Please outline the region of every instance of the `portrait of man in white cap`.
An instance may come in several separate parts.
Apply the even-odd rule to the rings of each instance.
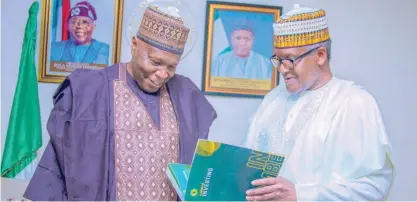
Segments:
[[[254,188],[247,191],[247,200],[254,201],[280,200],[285,201],[342,201],[385,200],[388,194],[394,177],[394,161],[392,157],[392,147],[386,131],[379,107],[374,97],[363,87],[354,82],[335,77],[330,69],[331,49],[331,40],[327,23],[326,12],[322,9],[316,9],[295,5],[293,9],[284,15],[273,25],[275,38],[274,44],[275,50],[271,60],[274,64],[275,68],[284,78],[284,86],[278,86],[266,95],[255,115],[248,134],[245,146],[251,148],[282,155],[286,157],[278,177],[260,179],[252,182]]]
[[[69,33],[69,39],[61,41],[53,41],[51,45],[51,55],[50,60],[56,62],[68,62],[81,63],[98,64],[109,65],[109,45],[105,43],[93,38],[93,34],[95,30],[98,17],[96,10],[90,2],[86,1],[82,1],[75,4],[70,10],[68,19],[64,19]]]
[[[230,35],[231,49],[230,51],[221,53],[216,57],[212,63],[211,72],[211,76],[246,79],[261,80],[271,80],[272,64],[268,58],[252,49],[257,38],[262,36],[256,36],[253,23],[252,21],[244,18],[234,20],[232,31]]]

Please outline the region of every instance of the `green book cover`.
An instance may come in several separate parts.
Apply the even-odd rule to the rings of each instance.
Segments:
[[[185,197],[185,201],[205,201],[209,200],[238,201],[246,201],[246,191],[255,187],[250,184],[254,180],[269,177],[277,177],[283,164],[285,157],[241,147],[236,146],[213,141],[204,140],[200,139],[196,148],[187,185]]]

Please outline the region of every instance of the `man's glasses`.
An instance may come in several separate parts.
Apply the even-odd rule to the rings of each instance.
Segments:
[[[321,46],[314,48],[294,58],[287,58],[283,59],[279,58],[275,55],[271,56],[270,59],[274,66],[274,67],[279,68],[283,64],[286,69],[290,70],[294,68],[294,62],[303,58],[311,53],[321,47]]]
[[[82,20],[71,19],[69,23],[73,26],[78,26],[78,25],[84,28],[92,26],[93,23],[92,23],[87,20],[81,19]]]

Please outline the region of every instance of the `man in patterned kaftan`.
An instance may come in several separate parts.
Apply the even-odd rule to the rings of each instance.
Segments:
[[[190,79],[175,73],[186,43],[189,31],[177,13],[164,12],[156,7],[148,7],[144,14],[141,24],[131,46],[132,58],[130,62],[117,64],[101,70],[77,70],[60,85],[54,96],[54,107],[49,118],[47,128],[50,135],[50,140],[37,169],[24,195],[26,198],[37,201],[51,200],[114,201],[158,201],[177,200],[177,196],[165,172],[168,163],[176,162],[190,164],[192,160],[197,140],[207,138],[210,127],[217,115],[214,109],[194,83]]]

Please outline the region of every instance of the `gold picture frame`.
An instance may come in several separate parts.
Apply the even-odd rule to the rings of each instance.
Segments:
[[[103,68],[119,62],[120,61],[124,0],[105,1],[99,0],[87,0],[94,8],[94,12],[97,16],[91,36],[93,40],[83,53],[82,60],[75,59],[78,52],[73,52],[80,50],[77,46],[68,45],[75,33],[81,33],[76,31],[71,32],[66,20],[61,16],[65,16],[63,12],[67,11],[67,16],[72,15],[68,10],[68,6],[72,8],[75,4],[86,0],[70,0],[71,4],[64,8],[64,5],[58,5],[57,0],[42,0],[42,14],[41,19],[39,55],[38,70],[38,78],[39,82],[50,83],[60,83],[74,70],[78,68]],[[114,15],[112,30],[109,32],[108,19],[110,15],[104,15],[104,13],[111,13],[112,11]],[[67,26],[68,31],[65,38],[62,30],[64,26]],[[81,26],[81,23],[86,23],[86,21],[77,21],[77,26]],[[88,10],[88,15],[92,16],[90,10]],[[68,57],[64,58],[64,56],[71,55],[72,58]],[[58,40],[59,36],[63,37]],[[113,33],[111,37],[109,33]],[[94,38],[99,37],[100,39]]]
[[[279,84],[279,76],[277,72],[273,67],[269,58],[273,53],[273,32],[272,25],[281,15],[282,11],[282,7],[278,6],[273,6],[249,4],[211,1],[207,1],[206,24],[202,86],[202,91],[209,95],[235,96],[242,97],[262,97]]]

